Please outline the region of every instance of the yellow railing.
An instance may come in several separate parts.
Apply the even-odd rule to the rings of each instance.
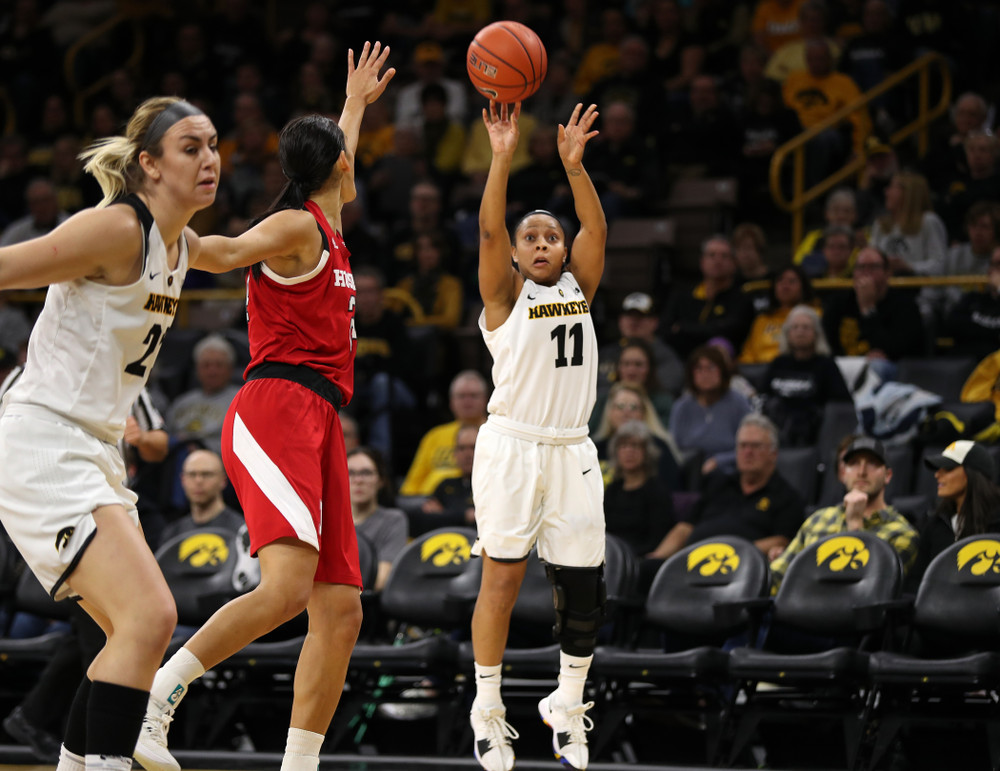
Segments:
[[[117,66],[138,73],[144,51],[145,39],[140,19],[150,15],[166,15],[170,13],[169,4],[164,4],[150,0],[119,0],[117,12],[112,16],[83,35],[68,48],[64,61],[64,78],[74,97],[73,116],[77,125],[84,126],[87,120],[85,113],[87,99],[108,86],[112,72],[106,73],[92,83],[86,84],[80,83],[77,76],[77,60],[82,51],[96,42],[122,24],[130,24],[132,28],[133,46],[127,57]],[[124,120],[129,116],[118,116]]]
[[[792,249],[800,243],[803,235],[803,218],[806,205],[818,198],[852,175],[861,172],[867,160],[864,156],[856,157],[830,176],[805,190],[805,145],[817,135],[848,120],[853,113],[865,107],[875,99],[914,76],[918,76],[918,112],[915,119],[892,134],[887,141],[894,147],[913,134],[918,133],[918,152],[921,157],[926,153],[928,141],[927,126],[948,111],[951,99],[951,78],[945,58],[935,53],[929,53],[900,70],[850,104],[779,147],[772,157],[770,169],[770,188],[773,199],[778,207],[792,214]],[[792,190],[791,200],[786,199],[781,182],[782,167],[790,155],[793,161]],[[941,81],[941,94],[938,102],[930,108],[930,73],[933,66],[939,70]]]

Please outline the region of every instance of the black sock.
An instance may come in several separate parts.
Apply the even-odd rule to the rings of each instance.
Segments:
[[[95,680],[91,686],[87,712],[87,725],[86,755],[96,755],[132,757],[148,702],[150,692],[134,688]]]
[[[86,753],[87,721],[87,710],[92,683],[85,675],[78,689],[69,709],[63,743],[67,750],[83,758]]]

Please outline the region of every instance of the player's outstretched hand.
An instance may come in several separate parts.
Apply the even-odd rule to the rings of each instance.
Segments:
[[[592,104],[581,114],[583,106],[578,103],[565,126],[560,124],[558,128],[558,151],[564,165],[579,164],[582,160],[584,148],[587,142],[600,132],[591,128],[598,115],[596,104]]]
[[[521,102],[515,102],[512,112],[507,104],[502,104],[498,114],[496,101],[490,100],[488,110],[483,108],[483,120],[488,132],[492,151],[494,155],[512,155],[517,146],[519,135],[519,127],[518,122],[521,110]]]
[[[348,97],[356,96],[365,99],[366,104],[370,104],[379,98],[397,71],[391,67],[379,78],[379,72],[384,65],[390,50],[389,45],[382,49],[381,42],[375,42],[374,47],[367,40],[364,45],[355,68],[353,48],[348,50],[348,74],[346,92]]]

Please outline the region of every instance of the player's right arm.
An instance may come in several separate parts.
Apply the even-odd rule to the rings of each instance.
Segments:
[[[521,103],[516,104],[511,114],[507,105],[502,105],[498,116],[496,103],[491,99],[488,110],[483,109],[483,119],[488,132],[492,151],[492,158],[481,202],[479,217],[480,236],[479,255],[479,284],[486,315],[487,329],[494,329],[503,323],[510,314],[523,280],[511,265],[512,251],[510,239],[506,226],[507,186],[512,159],[519,138],[518,121]]]
[[[74,215],[46,235],[0,249],[0,290],[15,289],[32,289],[83,277],[114,284],[136,281],[141,264],[143,238],[140,224],[131,208],[123,205],[97,209],[86,209]]]

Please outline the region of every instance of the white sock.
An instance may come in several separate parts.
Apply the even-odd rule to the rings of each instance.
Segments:
[[[479,708],[503,705],[500,693],[502,665],[485,666],[475,663],[476,696],[474,702]]]
[[[150,693],[151,699],[155,699],[162,705],[175,709],[187,691],[190,683],[205,673],[205,668],[197,658],[187,649],[182,647],[157,671]]]
[[[593,655],[585,657],[572,656],[560,650],[560,660],[559,685],[555,693],[558,702],[565,707],[571,707],[582,704],[585,685],[590,666],[593,659]]]
[[[317,771],[319,763],[319,755],[325,736],[320,734],[301,729],[290,727],[287,734],[286,747],[281,766],[281,771]]]
[[[131,757],[123,756],[114,756],[95,754],[89,754],[85,756],[85,762],[87,771],[131,771],[133,759]]]
[[[84,771],[86,764],[84,756],[79,755],[68,750],[65,745],[61,745],[58,763],[56,767],[56,771]]]

